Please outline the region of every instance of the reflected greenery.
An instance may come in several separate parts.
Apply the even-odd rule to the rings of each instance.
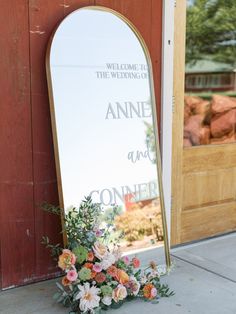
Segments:
[[[236,65],[236,0],[196,0],[191,2],[187,9],[186,43],[186,63],[193,63],[201,59],[207,59],[207,57],[212,60],[227,63],[232,65]]]

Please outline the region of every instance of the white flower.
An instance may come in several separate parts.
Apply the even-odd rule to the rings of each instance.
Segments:
[[[141,278],[140,283],[141,281],[141,285],[145,285],[146,281],[147,283],[147,278],[144,274]]]
[[[106,255],[108,251],[107,246],[106,246],[100,242],[98,241],[97,240],[94,244],[93,249],[95,256],[101,260],[105,255],[105,253]]]
[[[140,282],[142,285],[146,284],[147,280],[147,277],[145,273],[143,271],[141,274],[141,278]]]
[[[108,306],[110,306],[112,302],[112,298],[109,296],[104,296],[102,300],[101,299],[102,303],[103,303]]]
[[[97,295],[100,293],[100,289],[95,287],[95,286],[90,287],[90,285],[87,281],[82,287],[82,285],[78,285],[78,287],[80,291],[75,297],[75,300],[80,300],[80,304],[79,306],[81,311],[85,313],[86,312],[89,310],[91,310],[91,312],[94,308],[99,307],[100,297]]]
[[[116,262],[116,258],[115,257],[111,252],[107,252],[104,256],[101,262],[102,269],[106,270],[112,265]]]
[[[117,262],[120,258],[121,260],[122,255],[122,252],[120,248],[118,247],[116,247],[115,249],[114,247],[113,254],[115,257],[115,258]]]
[[[166,265],[158,265],[157,267],[157,271],[159,275],[160,276],[164,275],[168,272],[167,271]]]
[[[160,276],[157,270],[151,270],[151,271],[148,277],[149,280],[157,277],[161,277]]]

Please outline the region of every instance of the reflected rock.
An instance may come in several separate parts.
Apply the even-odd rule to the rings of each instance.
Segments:
[[[234,131],[230,133],[229,134],[224,136],[220,138],[211,138],[210,141],[211,144],[222,144],[231,143],[235,142],[235,135]]]
[[[204,124],[209,124],[210,122],[212,113],[211,108],[211,103],[208,101],[203,100],[198,103],[197,102],[192,110],[192,113],[195,115],[201,115],[203,116]]]
[[[197,104],[203,100],[199,97],[186,95],[184,98],[185,104],[185,105],[189,107],[191,111],[195,108],[196,104]]]
[[[225,113],[216,115],[212,118],[211,123],[211,134],[213,138],[218,138],[222,137],[227,134],[235,130],[236,120],[236,109],[231,109],[233,110],[228,111]]]
[[[184,137],[185,139],[189,139],[193,146],[194,145],[200,145],[200,141],[202,125],[204,118],[202,115],[192,115],[188,120],[184,128]]]
[[[183,146],[185,147],[189,147],[193,146],[191,142],[188,138],[184,138],[183,141]]]
[[[236,108],[236,99],[228,96],[217,95],[213,95],[212,100],[212,113],[214,114],[218,114],[223,113],[232,109]]]

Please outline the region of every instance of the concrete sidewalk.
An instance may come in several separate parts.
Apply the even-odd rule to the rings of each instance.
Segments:
[[[155,305],[146,302],[136,301],[124,304],[119,310],[111,310],[103,313],[111,314],[115,313],[120,314],[185,314],[189,313],[194,314],[236,314],[236,233],[172,250],[172,255],[175,266],[174,270],[170,275],[163,278],[163,282],[167,282],[171,288],[176,292],[175,296],[161,299],[159,304]],[[52,296],[56,290],[55,285],[55,280],[51,280],[36,284],[10,290],[0,293],[0,313],[5,314],[52,314],[61,313],[65,314],[70,311],[54,303]]]

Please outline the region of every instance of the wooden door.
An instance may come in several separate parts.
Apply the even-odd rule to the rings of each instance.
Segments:
[[[174,81],[175,107],[173,119],[173,184],[172,188],[173,194],[172,219],[171,228],[171,241],[172,245],[178,244],[201,239],[229,232],[236,230],[236,143],[220,145],[206,145],[187,148],[183,148],[184,103],[184,99],[185,39],[185,35],[186,1],[177,1],[175,13],[175,68]]]
[[[45,67],[45,55],[48,41],[57,24],[72,11],[85,6],[94,5],[106,6],[118,11],[129,19],[138,29],[144,38],[150,51],[154,69],[154,77],[157,102],[157,110],[160,116],[162,33],[162,1],[150,0],[16,0],[1,1],[1,47],[0,62],[1,74],[0,155],[1,174],[0,179],[0,288],[5,289],[57,276],[59,273],[49,253],[40,242],[43,235],[48,235],[54,244],[61,241],[61,231],[60,219],[41,211],[40,204],[45,201],[58,205],[58,197],[49,108]]]

